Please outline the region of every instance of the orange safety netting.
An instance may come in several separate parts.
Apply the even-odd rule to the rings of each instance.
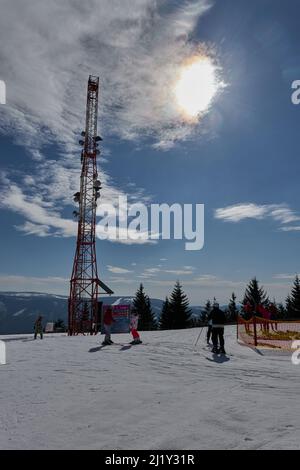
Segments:
[[[258,317],[253,317],[247,321],[240,316],[239,315],[237,325],[237,336],[240,341],[250,346],[267,347],[267,348],[285,350],[292,350],[293,341],[300,340],[300,321],[287,320],[283,321],[279,321],[269,320]]]

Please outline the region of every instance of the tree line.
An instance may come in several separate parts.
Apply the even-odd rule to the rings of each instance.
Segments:
[[[159,317],[157,318],[152,310],[150,298],[145,292],[143,284],[140,285],[133,300],[133,307],[139,312],[139,329],[144,331],[160,329],[162,330],[183,329],[193,327],[201,326],[206,323],[209,314],[216,300],[207,300],[204,308],[197,317],[193,316],[189,304],[189,300],[182,287],[179,281],[177,281],[172,292],[164,301]],[[251,305],[254,313],[259,305],[272,309],[272,319],[277,320],[300,320],[300,280],[298,274],[295,278],[290,294],[286,298],[285,303],[277,303],[274,299],[271,301],[264,287],[260,286],[259,281],[255,278],[251,279],[246,287],[244,296],[241,302],[237,302],[236,293],[232,293],[225,311],[228,322],[236,322],[238,314],[247,318],[247,313],[244,307],[246,304]]]

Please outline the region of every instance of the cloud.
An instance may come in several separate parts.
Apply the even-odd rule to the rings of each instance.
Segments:
[[[18,226],[18,230],[28,234],[30,233],[41,236],[46,236],[50,234],[50,229],[54,229],[52,233],[53,235],[66,237],[75,235],[77,230],[77,225],[74,221],[62,218],[51,203],[44,202],[39,196],[34,196],[26,197],[22,191],[16,184],[8,183],[2,191],[0,195],[0,207],[9,209],[25,217],[27,220],[24,225]]]
[[[296,273],[292,274],[288,274],[284,273],[286,274],[277,274],[273,276],[274,279],[287,280],[294,280],[296,276]]]
[[[122,274],[131,273],[132,271],[127,269],[110,265],[107,265],[107,270],[115,274]]]
[[[196,282],[200,282],[215,281],[218,279],[216,276],[208,274],[204,274],[196,278],[195,279]]]
[[[183,268],[177,269],[162,269],[162,268],[161,264],[156,267],[150,268],[145,269],[139,276],[139,277],[147,279],[152,279],[158,274],[171,274],[175,276],[181,276],[190,275],[194,274],[194,268],[190,266],[184,266]]]
[[[109,279],[109,283],[115,283],[120,285],[121,284],[126,284],[130,285],[135,286],[137,285],[137,281],[135,279],[118,277],[112,277]]]
[[[266,218],[270,218],[281,224],[288,224],[293,222],[300,221],[300,217],[298,214],[285,204],[259,205],[252,203],[245,203],[243,204],[239,204],[216,209],[214,214],[215,218],[223,221],[236,223],[246,219],[254,219],[261,220]],[[290,226],[292,227],[281,227],[280,230],[287,231],[297,230],[297,227]]]
[[[166,8],[163,1],[143,0],[90,0],[84,3],[77,0],[43,2],[36,0],[18,1],[18,6],[10,0],[1,0],[0,39],[5,46],[1,52],[2,73],[8,88],[7,106],[1,120],[2,129],[8,131],[12,124],[15,136],[28,146],[36,160],[43,159],[39,146],[54,141],[67,145],[69,150],[74,150],[74,132],[82,126],[84,112],[86,79],[89,73],[101,75],[100,114],[103,132],[130,140],[146,136],[151,136],[158,146],[167,146],[176,140],[186,139],[193,131],[193,126],[183,121],[177,110],[173,105],[172,86],[180,65],[185,58],[195,51],[195,45],[189,38],[193,33],[201,16],[210,8],[211,2],[207,0],[188,0],[180,6],[172,5]]]
[[[180,269],[176,270],[164,270],[165,273],[172,274],[177,275],[175,276],[188,275],[193,274],[193,270],[185,270]]]
[[[273,218],[274,220],[279,222],[282,224],[287,224],[293,222],[300,221],[300,216],[296,214],[295,213],[294,211],[289,208],[285,206],[281,207],[280,206],[272,208],[272,206],[268,206],[270,207],[270,211],[269,216]]]
[[[239,204],[230,206],[223,208],[219,208],[215,210],[215,218],[218,219],[230,222],[240,222],[240,221],[248,218],[261,219],[266,215],[267,211],[266,206],[259,206],[255,204],[251,203],[245,204]]]
[[[294,232],[292,231],[296,232],[300,231],[300,226],[289,226],[285,227],[281,227],[280,230],[280,231],[289,232]]]
[[[11,136],[30,153],[34,162],[34,171],[30,174],[19,174],[23,181],[19,188],[26,211],[11,203],[11,198],[2,198],[2,206],[21,214],[28,220],[17,228],[26,234],[42,236],[72,236],[75,232],[74,221],[61,217],[62,210],[70,204],[72,194],[78,190],[80,166],[77,137],[84,123],[87,78],[90,73],[101,76],[99,115],[102,135],[137,141],[150,138],[156,148],[170,148],[175,142],[189,138],[196,130],[195,126],[183,121],[177,110],[173,105],[172,84],[183,60],[198,48],[190,39],[200,18],[212,6],[209,0],[189,0],[179,6],[175,4],[166,7],[162,0],[91,0],[84,2],[73,0],[42,2],[38,0],[19,1],[1,0],[0,41],[4,46],[0,53],[2,79],[7,82],[7,103],[0,114],[0,132]],[[107,174],[102,169],[101,176],[103,183],[103,200],[110,202],[123,192],[116,188]],[[145,197],[143,191],[135,187],[128,187],[129,196],[138,200]],[[49,160],[45,155],[45,147],[55,143],[56,159]],[[18,188],[14,173],[7,175],[16,192]],[[27,208],[35,195],[35,208]],[[110,151],[104,144],[103,155],[109,155]]]
[[[148,273],[152,274],[157,273],[161,271],[160,268],[149,268],[145,269],[145,272]]]

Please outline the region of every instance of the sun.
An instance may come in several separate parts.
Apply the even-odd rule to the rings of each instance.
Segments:
[[[198,116],[208,110],[213,99],[218,90],[218,81],[216,73],[216,67],[209,57],[202,56],[193,58],[188,65],[183,66],[174,89],[177,105],[186,118],[193,119],[197,118]]]

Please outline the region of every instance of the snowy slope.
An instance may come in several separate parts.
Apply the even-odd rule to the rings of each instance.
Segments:
[[[236,344],[234,327],[226,327],[227,350],[233,354],[223,362],[215,362],[203,346],[204,336],[200,340],[196,353],[193,349],[199,330],[142,333],[144,345],[128,347],[129,335],[115,335],[114,340],[119,343],[105,348],[100,347],[101,337],[67,337],[63,335],[49,335],[42,341],[33,341],[27,336],[6,337],[8,364],[0,367],[0,448],[19,449],[71,449],[75,448],[116,449],[273,449],[300,448],[300,403],[299,386],[300,366],[292,365],[290,356],[272,351],[260,353]]]

